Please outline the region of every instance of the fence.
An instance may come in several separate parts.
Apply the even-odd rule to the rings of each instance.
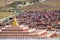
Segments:
[[[60,40],[60,38],[26,38],[22,39],[24,38],[20,39],[16,38],[17,39],[5,38],[4,39],[0,39],[1,40]]]

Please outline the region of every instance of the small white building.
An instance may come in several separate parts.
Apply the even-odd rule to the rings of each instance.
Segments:
[[[44,2],[46,0],[39,0],[39,2]]]

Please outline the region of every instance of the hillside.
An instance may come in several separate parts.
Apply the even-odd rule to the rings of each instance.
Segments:
[[[14,15],[14,13],[10,12],[0,12],[1,16],[0,14],[0,19],[5,17],[9,17],[10,15]]]
[[[8,3],[15,1],[16,0],[0,0],[0,6],[4,6]]]
[[[27,11],[32,10],[37,11],[35,10],[40,11],[44,11],[44,9],[50,10],[59,9],[60,9],[60,0],[55,0],[51,1],[53,0],[49,0],[41,3],[36,3],[32,5],[24,7],[21,8],[22,11],[26,11],[27,9]],[[12,1],[16,1],[14,0],[0,0],[0,6],[6,4],[4,3],[8,3]],[[4,15],[2,13],[2,15],[3,16],[7,15],[6,14],[5,12]],[[1,17],[1,15],[0,16],[0,18],[2,18],[4,17]],[[9,15],[11,13],[7,13]],[[0,11],[0,15],[1,13]]]
[[[5,6],[6,4],[10,4],[15,1],[33,1],[31,0],[0,0],[0,6]]]
[[[30,10],[36,10],[41,11],[45,9],[52,10],[56,9],[60,9],[60,1],[44,1],[46,2],[38,3],[37,3],[33,5],[27,6],[23,8],[20,9],[24,11],[25,10],[29,11]]]

